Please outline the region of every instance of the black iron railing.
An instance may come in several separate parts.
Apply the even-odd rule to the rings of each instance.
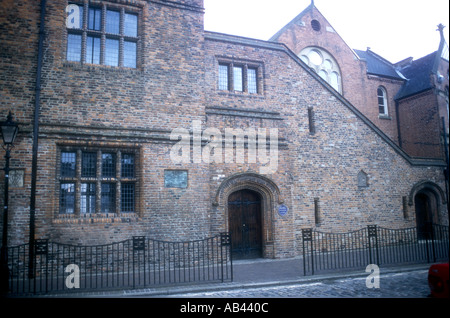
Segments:
[[[382,265],[445,261],[449,259],[449,230],[448,226],[432,224],[426,227],[426,232],[418,232],[417,228],[391,229],[370,225],[362,229],[345,233],[326,233],[311,229],[302,229],[302,235],[303,261],[304,275],[313,275],[318,272],[354,268],[364,268],[370,264]]]
[[[34,294],[54,292],[73,292],[111,289],[142,288],[151,286],[190,283],[232,281],[233,276],[229,234],[221,234],[207,239],[185,242],[170,242],[149,239],[145,237],[135,237],[125,241],[103,245],[89,246],[80,246],[55,243],[44,240],[35,240],[34,272],[31,279],[28,272],[29,249],[27,244],[9,248],[10,294]]]

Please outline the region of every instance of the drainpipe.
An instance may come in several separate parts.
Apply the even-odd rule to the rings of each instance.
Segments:
[[[29,278],[34,278],[34,258],[35,242],[34,238],[35,234],[35,220],[36,198],[36,190],[37,168],[38,146],[39,123],[40,103],[41,81],[41,74],[43,55],[44,28],[45,16],[46,0],[41,0],[40,17],[39,42],[38,49],[38,59],[35,92],[35,108],[34,117],[33,134],[32,157],[31,185],[30,208],[29,240],[29,269],[28,274]]]
[[[442,120],[443,138],[445,158],[446,166],[444,169],[444,173],[446,190],[446,197],[447,205],[448,207],[449,194],[448,196],[449,190],[448,192],[449,174],[449,153],[447,140],[447,136],[445,124],[445,118],[443,117],[440,119]]]
[[[397,99],[395,102],[396,113],[397,129],[398,135],[398,139],[399,147],[402,148],[402,141],[400,125],[400,120],[399,107],[399,103]]]

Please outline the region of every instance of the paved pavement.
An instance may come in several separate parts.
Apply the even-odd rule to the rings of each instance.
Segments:
[[[344,271],[321,272],[305,276],[303,272],[303,266],[301,257],[291,259],[262,259],[233,262],[233,282],[183,285],[140,289],[75,293],[43,296],[47,298],[70,298],[74,297],[93,298],[182,298],[187,297],[210,298],[291,298],[339,298],[362,297],[371,298],[376,297],[387,298],[426,298],[429,294],[427,279],[427,274],[430,264],[421,264],[387,267],[379,266],[380,273],[379,278],[380,288],[367,288],[366,282],[371,272],[367,272],[363,269]],[[371,282],[376,282],[372,278]]]
[[[429,288],[426,280],[428,271],[427,269],[417,269],[398,273],[396,272],[381,274],[377,288],[368,288],[366,284],[367,276],[363,277],[347,277],[325,278],[320,281],[302,282],[302,281],[276,285],[247,287],[218,291],[187,292],[183,293],[168,295],[168,297],[181,298],[426,298],[429,294]]]
[[[265,260],[237,261],[233,263],[234,275],[233,282],[228,283],[182,286],[123,291],[122,297],[160,297],[181,298],[185,297],[200,298],[293,298],[351,298],[355,297],[380,298],[426,298],[429,294],[427,279],[428,269],[431,264],[421,264],[379,268],[379,286],[375,286],[375,278],[367,278],[375,272],[367,272],[363,269],[348,271],[337,271],[304,276],[301,259],[275,260]],[[367,280],[374,288],[368,288],[366,284]]]
[[[129,315],[131,311],[152,314],[157,310],[166,314],[199,313],[206,315],[248,313],[292,314],[294,312],[310,313],[312,309],[323,314],[342,312],[348,316],[352,314],[383,313],[398,310],[402,316],[408,313],[415,314],[424,308],[433,308],[433,312],[446,309],[448,302],[431,303],[427,281],[427,275],[430,264],[423,264],[389,267],[380,266],[379,288],[368,288],[366,282],[377,287],[375,277],[369,278],[373,273],[362,269],[350,271],[337,271],[304,276],[301,259],[275,260],[237,261],[233,262],[234,276],[233,282],[175,286],[128,290],[71,294],[49,295],[36,298],[27,306],[19,302],[9,304],[15,308],[35,308],[43,305],[50,308],[54,303],[42,303],[42,298],[53,299],[58,298],[57,304],[75,310],[90,307],[89,312],[93,308],[103,315],[108,311],[113,314],[120,312]],[[389,301],[387,304],[373,301],[380,298]],[[399,303],[392,303],[393,299],[404,301]],[[62,303],[60,298],[65,298],[68,303]],[[365,304],[361,300],[370,302]]]

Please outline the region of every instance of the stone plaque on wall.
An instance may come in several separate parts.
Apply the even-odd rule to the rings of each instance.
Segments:
[[[165,170],[164,172],[164,176],[165,180],[164,180],[166,189],[167,188],[187,188],[188,184],[188,172],[185,170]]]
[[[23,187],[24,185],[24,170],[15,170],[11,169],[9,173],[9,187]]]

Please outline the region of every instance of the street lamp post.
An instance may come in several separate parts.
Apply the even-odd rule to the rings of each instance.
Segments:
[[[3,147],[6,151],[5,158],[5,165],[4,172],[5,170],[4,193],[4,203],[3,226],[2,240],[1,253],[1,269],[0,267],[1,273],[1,285],[0,287],[2,292],[7,292],[8,290],[9,279],[8,258],[8,232],[7,234],[8,226],[8,213],[9,179],[9,174],[10,170],[9,166],[10,156],[10,151],[14,146],[13,144],[16,137],[19,129],[18,124],[14,122],[12,116],[10,111],[5,122],[0,123],[2,133],[3,143]]]

